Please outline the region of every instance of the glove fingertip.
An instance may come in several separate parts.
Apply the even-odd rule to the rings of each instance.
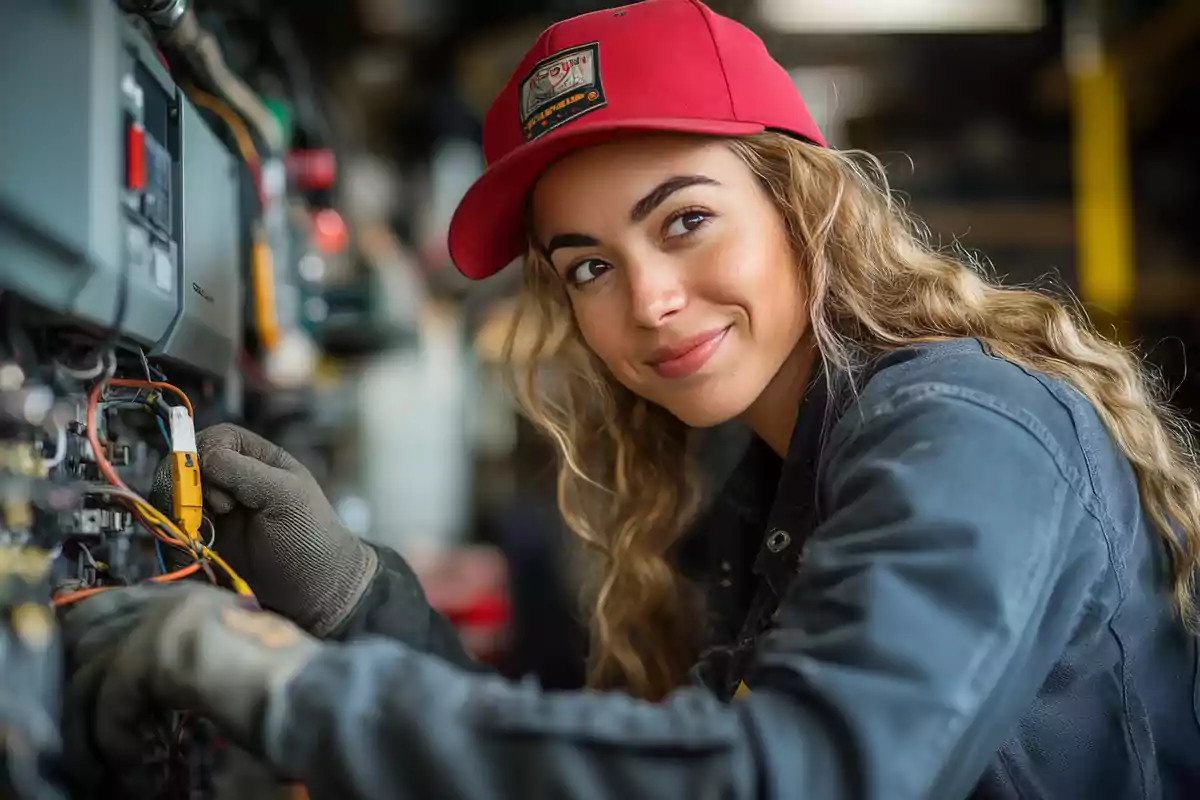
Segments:
[[[208,450],[221,449],[227,449],[238,450],[238,444],[240,440],[241,429],[236,425],[229,423],[220,423],[198,431],[196,435],[197,449],[202,455]]]
[[[209,485],[204,487],[203,491],[205,502],[215,514],[222,515],[227,514],[233,511],[236,506],[236,504],[232,496],[222,489],[214,486]]]

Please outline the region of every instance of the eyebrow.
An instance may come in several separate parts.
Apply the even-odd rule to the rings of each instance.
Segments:
[[[600,243],[593,237],[584,234],[574,233],[570,233],[553,236],[543,251],[543,255],[548,261],[554,251],[561,248],[588,247],[595,246]]]
[[[696,185],[720,185],[718,181],[702,175],[681,175],[666,179],[636,203],[632,208],[630,214],[630,222],[639,223],[643,221],[660,205],[673,194],[685,188]]]
[[[673,194],[690,186],[701,185],[720,186],[719,182],[704,175],[679,175],[666,179],[635,203],[630,212],[629,218],[632,223],[636,224],[644,221],[653,211]],[[543,250],[543,255],[548,261],[554,251],[561,248],[588,247],[599,245],[598,240],[591,236],[579,233],[568,233],[553,236]]]

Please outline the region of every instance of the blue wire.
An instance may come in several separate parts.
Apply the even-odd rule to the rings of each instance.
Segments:
[[[160,431],[164,438],[169,449],[171,446],[171,439],[165,424],[161,417],[155,415],[156,420]]]

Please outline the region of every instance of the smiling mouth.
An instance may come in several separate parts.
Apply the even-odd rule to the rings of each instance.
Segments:
[[[681,379],[697,373],[708,362],[721,346],[732,325],[706,333],[673,347],[659,351],[648,363],[660,377],[668,379]]]

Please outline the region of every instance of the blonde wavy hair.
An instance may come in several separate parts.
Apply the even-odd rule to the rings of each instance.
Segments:
[[[1002,358],[1067,382],[1089,399],[1136,472],[1144,507],[1157,525],[1173,556],[1175,601],[1186,624],[1195,629],[1194,579],[1200,559],[1200,478],[1188,425],[1165,404],[1158,382],[1129,350],[1098,335],[1079,308],[1030,289],[1002,287],[985,276],[972,260],[931,245],[927,232],[899,206],[889,187],[882,164],[871,155],[820,148],[778,133],[727,141],[759,179],[781,213],[810,299],[811,333],[829,374],[851,375],[879,354],[916,343],[974,336]],[[530,240],[519,315],[505,348],[511,358],[518,328],[531,325],[534,356],[515,362],[515,396],[530,420],[553,441],[559,455],[558,502],[567,524],[598,557],[595,583],[588,588],[592,647],[587,680],[593,688],[622,687],[636,696],[657,700],[683,682],[696,657],[701,616],[696,593],[670,565],[669,554],[697,510],[699,497],[685,426],[658,406],[648,404],[617,383],[585,345],[573,323],[564,285]]]

